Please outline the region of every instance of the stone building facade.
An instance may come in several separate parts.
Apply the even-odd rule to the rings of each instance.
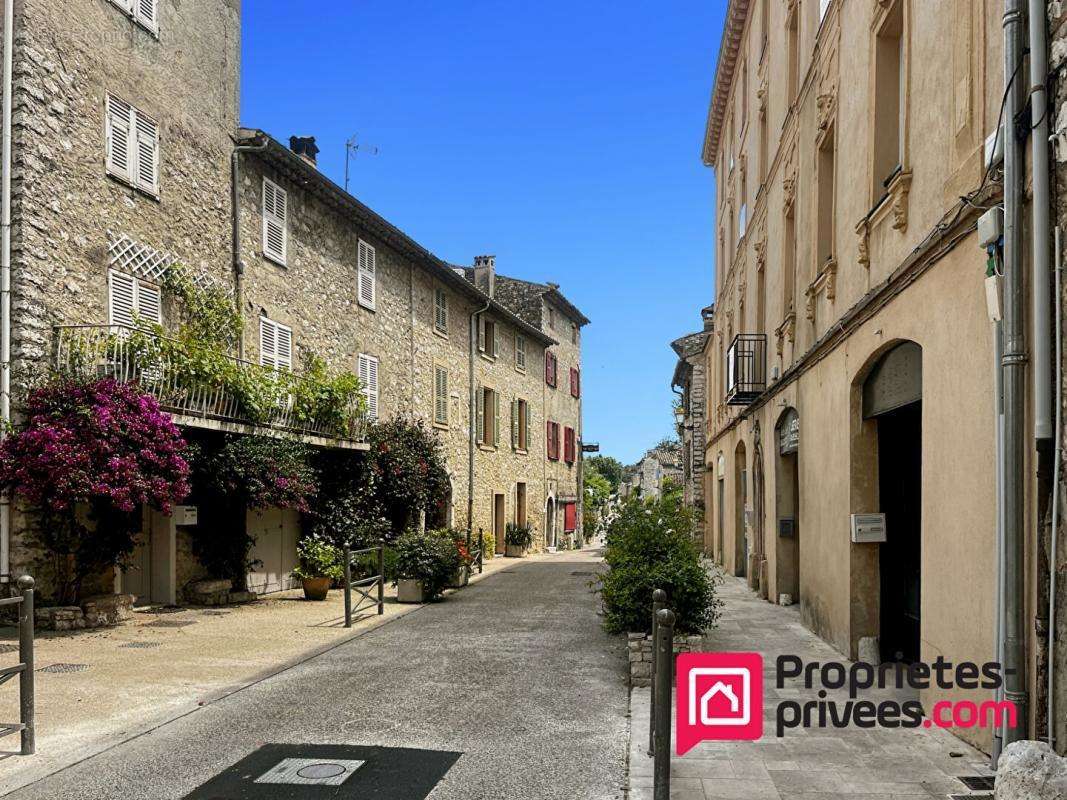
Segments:
[[[976,219],[1001,191],[995,169],[986,164],[985,142],[996,129],[1004,82],[1000,4],[989,2],[732,0],[728,7],[702,155],[716,177],[715,315],[707,350],[709,503],[706,536],[711,555],[773,602],[799,602],[803,622],[847,657],[856,659],[860,640],[877,638],[884,660],[994,661],[995,582],[994,339],[985,297],[986,255],[974,231]],[[886,514],[886,541],[869,542],[853,529],[852,514]],[[988,699],[992,694],[933,688],[922,691],[922,702]],[[974,728],[955,732],[986,750],[991,746],[990,730]],[[1027,477],[1027,525],[1034,523],[1037,487]]]
[[[546,544],[545,514],[549,465],[546,442],[545,350],[558,344],[547,328],[494,297],[494,259],[482,256],[471,269],[444,262],[323,176],[314,165],[314,140],[293,138],[289,149],[260,131],[238,128],[240,8],[236,0],[190,0],[182,3],[118,0],[28,0],[17,4],[14,62],[12,361],[18,390],[61,358],[61,342],[89,326],[107,332],[142,316],[172,329],[178,310],[162,284],[166,272],[179,267],[196,283],[230,292],[245,318],[238,355],[251,364],[277,365],[299,372],[306,356],[359,374],[376,419],[409,416],[435,430],[444,446],[452,489],[449,505],[431,524],[482,529],[501,552],[507,522],[530,522],[538,549]],[[208,576],[193,554],[190,529],[147,508],[133,569],[98,588],[132,593],[145,602],[175,603],[187,585]],[[267,592],[290,587],[301,520],[295,512],[270,509],[247,515],[248,532],[258,539],[251,557],[264,563],[249,576],[250,589]],[[5,572],[30,571],[37,559],[26,534],[33,514],[17,508],[4,543]],[[275,433],[237,421],[175,415],[178,425],[210,432]],[[288,432],[318,447],[366,448],[358,438]],[[573,428],[580,432],[580,402],[576,402]],[[575,342],[572,363],[581,361]]]
[[[662,444],[645,452],[640,461],[628,468],[628,474],[625,479],[623,495],[627,497],[634,495],[647,499],[657,499],[661,497],[666,482],[671,482],[680,487],[682,485],[684,472],[681,463],[681,448],[675,445]]]
[[[695,509],[702,518],[705,507],[705,494],[706,472],[704,458],[706,439],[707,377],[707,357],[705,352],[713,326],[713,309],[709,307],[702,310],[703,330],[676,339],[670,344],[678,357],[671,384],[674,391],[679,394],[677,411],[680,415],[679,436],[681,448],[683,500],[685,504]]]

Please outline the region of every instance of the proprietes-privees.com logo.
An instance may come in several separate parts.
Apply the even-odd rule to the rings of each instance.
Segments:
[[[996,663],[948,662],[940,656],[933,662],[871,664],[865,663],[807,662],[794,655],[780,655],[775,662],[776,688],[786,689],[788,682],[799,678],[804,689],[817,693],[814,700],[779,699],[775,713],[776,736],[782,737],[787,729],[855,726],[860,728],[973,727],[996,727],[1004,723],[1015,725],[1016,707],[1011,701],[940,701],[934,704],[928,717],[918,700],[883,699],[879,702],[859,698],[860,692],[870,689],[924,689],[935,686],[941,689],[992,690],[1002,686],[1001,664]],[[702,740],[756,740],[763,736],[763,657],[758,653],[681,653],[676,660],[676,726],[677,752],[681,756]],[[828,691],[847,689],[848,700],[828,699]]]

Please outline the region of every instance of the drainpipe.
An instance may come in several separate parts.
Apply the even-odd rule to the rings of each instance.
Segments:
[[[266,149],[269,143],[265,140],[257,145],[239,145],[235,143],[231,156],[231,213],[232,235],[232,265],[234,276],[234,303],[239,314],[243,314],[243,277],[245,270],[245,264],[241,258],[241,222],[239,202],[240,196],[240,153],[251,152],[260,152]],[[243,359],[245,348],[245,332],[242,324],[238,342],[238,357]]]
[[[1062,447],[1062,350],[1060,334],[1062,327],[1061,293],[1062,287],[1062,256],[1061,229],[1058,225],[1055,230],[1055,385],[1054,466],[1052,508],[1052,523],[1050,541],[1049,611],[1048,632],[1047,709],[1048,745],[1055,750],[1056,737],[1055,694],[1055,651],[1058,536]]]
[[[0,212],[0,437],[4,437],[11,420],[11,391],[10,387],[12,326],[11,315],[11,213],[12,119],[14,0],[4,0],[2,119],[2,151],[0,155],[0,204],[2,208]],[[0,572],[5,580],[10,570],[10,538],[11,530],[10,507],[11,498],[9,490],[4,490],[0,498]]]
[[[1026,366],[1025,299],[1023,294],[1022,187],[1025,167],[1022,146],[1015,129],[1016,118],[1023,107],[1024,82],[1012,78],[1023,54],[1024,0],[1006,0],[1003,18],[1005,63],[1005,80],[1011,82],[1005,101],[1004,197],[1004,348],[1001,362],[1003,374],[1003,403],[1005,422],[1003,456],[1005,537],[1003,599],[1004,618],[1003,665],[1005,698],[1016,706],[1016,725],[1012,728],[1005,722],[1003,733],[1003,746],[1026,737],[1029,710],[1026,686],[1025,642],[1026,638],[1024,553],[1024,471],[1026,467],[1024,448],[1024,423],[1026,411]]]
[[[478,340],[478,322],[481,315],[489,309],[492,301],[487,299],[484,306],[471,314],[470,319],[469,364],[469,454],[467,510],[468,528],[468,533],[473,534],[473,513],[475,482],[476,427],[475,364]],[[484,547],[483,543],[479,541],[477,546]]]
[[[1031,115],[1032,213],[1032,296],[1034,437],[1040,441],[1052,438],[1050,313],[1049,198],[1049,128],[1046,85],[1048,70],[1045,0],[1028,0],[1029,64]]]

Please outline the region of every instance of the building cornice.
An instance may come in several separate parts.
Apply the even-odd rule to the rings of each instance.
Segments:
[[[714,166],[715,156],[719,143],[739,54],[742,37],[750,6],[750,0],[730,0],[725,18],[705,131],[702,159],[705,166]]]

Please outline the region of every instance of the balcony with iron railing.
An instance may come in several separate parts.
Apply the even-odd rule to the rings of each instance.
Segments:
[[[737,334],[726,354],[726,401],[728,405],[749,405],[766,391],[767,353],[767,338],[765,334]]]
[[[366,449],[367,416],[361,402],[347,402],[341,407],[318,409],[305,407],[297,399],[312,392],[308,377],[297,372],[282,372],[212,350],[210,362],[221,367],[227,378],[218,374],[220,369],[204,370],[202,354],[187,353],[180,341],[154,331],[123,325],[66,325],[54,327],[53,367],[59,372],[92,379],[109,378],[124,382],[135,382],[160,403],[179,425],[238,433],[263,433],[297,438],[311,444],[348,449]],[[241,388],[270,386],[276,391],[266,394]]]

